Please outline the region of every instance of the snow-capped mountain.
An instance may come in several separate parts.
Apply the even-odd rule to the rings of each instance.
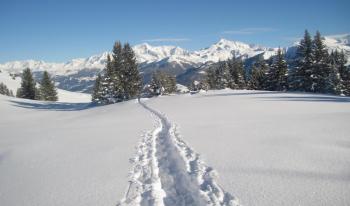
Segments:
[[[324,43],[326,46],[329,52],[336,51],[334,50],[342,51],[344,52],[348,60],[347,64],[350,64],[350,34],[340,34],[342,35],[338,35],[326,36],[324,38]],[[287,48],[287,57],[293,58],[294,57],[296,53],[297,47],[299,45],[299,41],[297,41],[291,47]]]
[[[220,41],[205,49],[202,49],[198,51],[189,51],[176,46],[152,46],[146,43],[135,45],[133,48],[138,62],[143,65],[153,63],[162,62],[172,62],[202,64],[209,62],[216,62],[230,58],[234,55],[238,57],[248,58],[262,53],[267,53],[266,58],[268,58],[275,53],[276,49],[246,44],[241,42],[222,39]],[[23,70],[23,68],[29,67],[34,71],[41,71],[46,70],[55,75],[68,75],[83,69],[102,69],[104,66],[109,52],[104,52],[104,53],[86,58],[81,58],[73,59],[65,63],[50,63],[42,61],[29,60],[8,62],[0,65],[0,69],[6,70],[12,72],[19,72]]]
[[[144,77],[144,81],[148,81],[152,72],[159,69],[167,71],[176,76],[185,74],[190,77],[192,71],[198,68],[230,58],[234,56],[246,59],[254,58],[258,56],[267,59],[276,54],[277,48],[272,48],[251,44],[247,44],[242,42],[220,39],[218,42],[207,48],[196,51],[189,51],[176,46],[153,46],[146,43],[140,44],[133,47],[137,60],[140,66],[140,70]],[[65,63],[50,63],[42,61],[29,60],[8,62],[0,65],[0,69],[12,73],[19,73],[25,68],[31,68],[37,78],[46,69],[53,77],[58,87],[66,90],[87,92],[90,91],[97,73],[104,68],[109,52],[104,53],[85,58],[74,59]],[[343,50],[347,56],[350,63],[350,34],[331,36],[325,37],[325,43],[329,50]],[[287,48],[287,56],[293,56],[296,49],[296,43],[291,47]]]
[[[255,56],[259,54],[265,53],[266,55],[264,56],[266,59],[274,55],[277,50],[277,48],[271,48],[263,47],[258,45],[242,43],[242,42],[226,40],[227,39],[221,39],[220,41],[215,44],[214,44],[208,48],[199,50],[199,51],[194,52],[196,55],[200,57],[202,63],[211,62],[216,62],[226,60],[233,57],[233,56],[245,58],[249,58]]]

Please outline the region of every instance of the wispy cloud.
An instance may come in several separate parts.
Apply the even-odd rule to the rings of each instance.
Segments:
[[[141,41],[148,42],[179,42],[190,41],[190,39],[186,38],[157,38],[153,39],[146,39]]]
[[[230,34],[247,35],[254,34],[258,33],[267,32],[275,31],[276,29],[264,27],[259,27],[255,28],[245,28],[237,30],[231,30],[223,31],[222,34]]]

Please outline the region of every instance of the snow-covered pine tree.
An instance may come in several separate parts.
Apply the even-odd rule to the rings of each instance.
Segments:
[[[343,86],[343,81],[341,78],[339,70],[340,68],[340,56],[338,51],[336,50],[334,51],[332,51],[329,57],[330,69],[330,73],[327,79],[327,86],[326,91],[327,93],[338,94],[343,94],[344,84]]]
[[[189,86],[190,91],[194,92],[198,92],[202,90],[203,90],[207,91],[209,88],[209,86],[206,81],[200,80],[196,81],[198,80],[195,80],[191,82],[190,87]]]
[[[176,84],[176,77],[173,75],[168,75],[165,88],[165,93],[168,94],[175,93],[177,89]]]
[[[277,52],[277,55],[274,57],[272,65],[269,68],[267,75],[267,89],[273,91],[283,91],[287,90],[288,86],[287,75],[288,70],[287,68],[287,64],[284,58],[284,55],[281,49],[279,48]]]
[[[349,68],[346,67],[347,60],[343,51],[339,52],[337,50],[332,52],[330,55],[331,71],[329,82],[330,89],[330,93],[340,94],[349,96],[350,94],[350,73]]]
[[[307,30],[305,30],[304,37],[300,42],[297,49],[296,67],[292,70],[291,74],[290,83],[290,88],[291,90],[302,91],[311,91],[312,81],[311,75],[312,71],[313,59],[312,42],[312,38]]]
[[[103,74],[100,82],[100,103],[105,104],[109,104],[117,102],[117,100],[115,94],[115,73],[112,66],[113,64],[111,59],[109,55],[107,57],[107,61],[106,66],[103,71]]]
[[[22,77],[21,86],[18,90],[17,93],[17,97],[29,99],[35,99],[36,95],[36,90],[35,86],[36,84],[34,80],[30,69],[28,68],[27,68],[23,70]]]
[[[329,76],[331,72],[331,67],[329,61],[329,55],[325,45],[324,45],[322,36],[321,35],[319,31],[317,31],[313,41],[312,47],[313,55],[313,60],[311,76],[312,80],[311,91],[314,92],[319,93],[323,93],[327,92],[327,85],[329,81]]]
[[[125,79],[124,65],[125,61],[123,55],[123,47],[121,43],[122,42],[116,41],[113,47],[112,53],[112,57],[111,68],[113,75],[112,77],[111,75],[111,80],[113,83],[113,95],[116,100],[116,102],[123,101],[125,98],[125,88],[123,79]]]
[[[288,69],[287,64],[285,60],[283,51],[279,48],[273,64],[271,68],[273,68],[273,71],[276,73],[272,76],[276,77],[274,81],[275,85],[273,85],[275,91],[286,91],[288,88]]]
[[[101,74],[98,74],[98,75],[95,81],[92,93],[92,101],[98,103],[103,103],[101,102],[102,90],[102,78]]]
[[[162,95],[164,91],[164,88],[162,82],[162,73],[160,71],[156,71],[152,73],[152,77],[149,86],[151,94],[152,95]]]
[[[206,84],[207,84],[209,89],[215,89],[216,87],[215,69],[216,68],[210,67],[212,68],[207,69],[206,73],[206,77],[205,78]]]
[[[231,89],[243,89],[246,87],[245,76],[243,61],[239,58],[233,57],[233,58],[228,60],[227,63],[229,78],[227,79],[228,85]]]
[[[152,74],[152,78],[149,87],[151,91],[151,95],[161,95],[170,94],[176,92],[176,78],[162,71],[156,71]]]
[[[218,66],[215,71],[215,75],[216,89],[224,89],[228,87],[228,83],[232,81],[231,78],[230,73],[229,75],[228,65],[226,61],[223,61],[218,63]]]
[[[138,66],[136,60],[135,54],[131,47],[128,43],[125,43],[122,52],[123,61],[122,63],[123,67],[120,77],[121,84],[124,91],[123,100],[127,100],[138,96],[140,92],[142,82],[141,81],[141,77],[139,73]]]
[[[44,71],[42,79],[41,79],[39,91],[40,93],[40,99],[46,101],[56,101],[58,100],[57,93],[55,86],[49,75],[47,71]]]
[[[9,89],[8,88],[4,83],[0,82],[0,94],[9,96],[13,96],[13,92]]]
[[[350,66],[349,66],[345,68],[343,72],[344,73],[343,76],[343,86],[344,84],[343,94],[347,96],[350,96]]]
[[[268,70],[268,65],[263,61],[259,61],[253,65],[249,82],[249,88],[255,90],[262,90],[266,89],[267,74]]]

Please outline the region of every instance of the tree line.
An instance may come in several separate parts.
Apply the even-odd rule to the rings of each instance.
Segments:
[[[57,91],[53,81],[52,81],[50,76],[47,71],[44,71],[40,82],[40,86],[38,87],[37,87],[31,71],[29,68],[25,68],[27,69],[24,69],[21,76],[22,76],[21,85],[18,89],[16,93],[16,97],[21,98],[37,100],[50,101],[56,101],[58,100]]]
[[[221,89],[225,88],[238,89],[268,90],[273,91],[296,91],[333,94],[350,96],[350,69],[346,65],[347,61],[344,52],[335,50],[329,53],[323,41],[321,34],[317,31],[313,39],[307,30],[306,30],[303,38],[298,46],[295,59],[287,64],[284,51],[278,48],[277,54],[267,61],[263,60],[254,63],[249,73],[245,70],[241,59],[235,57],[229,60],[223,62],[219,62],[219,64],[208,69],[205,82],[206,81],[210,89]]]
[[[195,91],[213,89],[222,89],[226,88],[237,89],[267,90],[274,91],[296,91],[333,94],[350,96],[350,69],[346,65],[347,61],[344,52],[335,50],[329,53],[323,41],[321,34],[317,31],[313,39],[307,30],[306,30],[303,38],[297,48],[296,57],[287,63],[285,56],[285,52],[279,48],[276,55],[267,60],[261,60],[256,62],[252,65],[251,69],[247,71],[241,58],[234,57],[226,61],[223,61],[211,66],[207,71],[204,81],[193,81],[190,86],[190,90]],[[161,71],[155,71],[152,76],[150,83],[142,88],[142,79],[138,69],[134,51],[128,43],[122,45],[118,40],[113,47],[112,54],[108,55],[105,68],[97,76],[92,93],[92,101],[101,104],[108,104],[127,100],[138,97],[144,92],[151,96],[169,94],[176,92],[176,77]],[[21,86],[18,90],[16,96],[22,98],[43,100],[50,101],[58,101],[57,92],[55,86],[48,73],[45,70],[38,89],[29,67],[23,71]],[[11,95],[5,85],[0,85],[0,92]]]
[[[142,83],[138,68],[136,61],[135,55],[130,45],[126,42],[123,46],[120,42],[115,42],[112,52],[112,56],[108,55],[107,60],[106,66],[103,70],[97,77],[93,90],[92,95],[92,101],[103,104],[107,104],[114,103],[131,99],[136,97],[140,95],[140,91]]]

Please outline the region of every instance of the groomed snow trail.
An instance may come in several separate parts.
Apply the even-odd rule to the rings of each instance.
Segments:
[[[204,205],[223,206],[235,206],[239,205],[239,201],[230,194],[222,189],[215,181],[216,173],[213,168],[209,167],[200,159],[199,155],[182,140],[179,133],[177,132],[176,125],[172,124],[163,114],[149,107],[142,102],[139,102],[145,109],[149,111],[157,122],[157,126],[151,131],[146,133],[137,147],[137,154],[132,160],[133,164],[128,187],[125,196],[117,205],[120,206],[128,205],[143,206],[200,206]]]

